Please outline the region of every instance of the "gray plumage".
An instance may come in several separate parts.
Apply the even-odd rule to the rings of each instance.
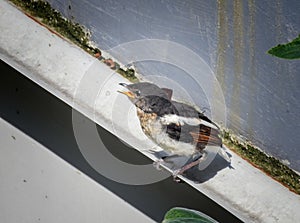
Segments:
[[[212,124],[219,128],[218,125],[213,122],[206,116],[201,112],[197,110],[197,109],[190,105],[172,100],[171,99],[172,94],[172,90],[164,88],[160,88],[160,87],[152,83],[146,82],[141,82],[137,83],[131,84],[120,83],[120,84],[136,94],[137,96],[141,97],[153,95],[154,96],[158,96],[166,99],[171,100],[171,102],[175,107],[179,115],[184,117],[191,118],[196,117],[194,118],[199,118]]]

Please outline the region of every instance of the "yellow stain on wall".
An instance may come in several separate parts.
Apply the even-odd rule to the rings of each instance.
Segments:
[[[226,8],[227,8],[227,0],[219,0],[217,1],[218,19],[217,23],[218,27],[218,36],[217,57],[217,66],[216,70],[217,78],[221,86],[224,87],[224,83],[225,79],[224,74],[225,76],[226,56],[226,51],[228,43],[229,34],[228,27],[228,20]]]
[[[252,139],[255,137],[254,132],[254,127],[255,129],[254,122],[255,116],[254,111],[255,107],[254,102],[254,96],[256,95],[257,87],[255,81],[257,74],[256,63],[255,44],[256,40],[255,35],[255,15],[256,11],[255,0],[249,0],[248,2],[249,18],[249,27],[248,31],[249,43],[249,56],[248,54],[249,62],[249,69],[250,79],[249,92],[250,96],[249,101],[249,107],[247,124],[246,131],[249,135],[249,138]]]
[[[233,45],[234,61],[234,65],[233,69],[234,77],[232,81],[233,89],[229,106],[230,111],[229,115],[229,119],[231,126],[235,129],[239,130],[241,127],[241,121],[240,117],[241,111],[241,87],[242,83],[241,82],[243,73],[244,53],[245,49],[244,36],[244,23],[243,18],[244,20],[243,9],[243,1],[238,0],[234,0],[233,3]]]
[[[226,0],[218,0],[217,4],[218,16],[218,35],[217,58],[217,65],[216,72],[217,78],[224,92],[230,93],[231,93],[231,98],[227,102],[227,107],[230,109],[228,119],[231,128],[236,129],[240,129],[241,126],[240,111],[241,113],[240,106],[241,82],[243,73],[244,63],[245,42],[244,37],[244,21],[243,2],[239,0],[233,0],[233,6],[232,12],[229,7],[229,2]],[[232,69],[234,74],[232,79],[230,79],[231,83],[226,83],[225,70],[228,65],[229,49],[228,51],[229,41],[233,36],[233,40],[234,66]],[[232,30],[230,29],[229,20],[229,16],[231,15],[231,11],[233,14],[233,25]],[[227,90],[227,84],[233,84],[233,92],[228,92]]]
[[[220,108],[220,106],[226,107],[226,105],[222,103],[218,97],[219,96],[225,94],[225,70],[227,62],[226,57],[227,59],[227,50],[229,38],[228,16],[226,10],[228,2],[227,0],[218,0],[217,3],[217,8],[218,18],[217,23],[218,35],[217,56],[216,77],[218,82],[219,83],[215,83],[214,90],[214,99],[211,103],[210,101],[212,107],[215,108]],[[225,114],[216,114],[217,118],[216,121],[225,126],[226,123],[222,123],[222,118]],[[218,84],[221,86],[221,89],[216,86]],[[217,90],[221,90],[224,92],[217,92]],[[224,112],[222,109],[220,110]],[[215,112],[218,113],[218,111]]]

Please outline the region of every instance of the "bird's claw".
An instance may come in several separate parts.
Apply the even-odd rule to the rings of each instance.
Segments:
[[[176,183],[180,183],[181,181],[182,180],[177,177],[173,177],[173,179]]]
[[[181,179],[177,177],[181,174],[182,174],[181,171],[181,169],[180,169],[178,170],[173,171],[172,176],[173,176],[173,180],[178,183],[181,182]]]
[[[153,166],[158,170],[159,170],[163,169],[160,167],[161,165],[164,161],[163,159],[159,159],[159,160],[153,162]]]

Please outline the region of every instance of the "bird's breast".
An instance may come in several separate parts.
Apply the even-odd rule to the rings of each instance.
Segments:
[[[178,140],[175,140],[169,137],[166,131],[166,126],[163,125],[162,122],[158,116],[154,113],[146,113],[142,111],[142,110],[138,108],[137,110],[137,114],[140,121],[140,124],[144,133],[149,137],[163,149],[171,153],[181,155],[190,155],[194,153],[195,151],[195,145],[188,143],[179,142]]]
[[[154,113],[146,113],[140,109],[138,107],[137,110],[137,114],[140,121],[140,126],[141,124],[142,129],[146,135],[150,136],[155,133],[154,123],[155,123],[157,119],[157,115]]]

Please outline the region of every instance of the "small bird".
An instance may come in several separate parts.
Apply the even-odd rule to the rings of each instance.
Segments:
[[[164,162],[170,157],[183,156],[192,157],[196,156],[200,158],[185,165],[173,172],[173,176],[176,181],[178,175],[182,174],[187,170],[194,166],[199,164],[205,157],[205,148],[207,145],[222,146],[222,141],[220,137],[219,127],[203,114],[197,111],[196,109],[189,105],[171,100],[170,94],[167,94],[164,90],[153,84],[145,82],[138,83],[129,85],[122,83],[119,84],[126,87],[128,91],[118,91],[121,93],[125,94],[136,107],[141,126],[144,133],[156,143],[165,151],[170,155],[163,159]]]
[[[205,116],[203,112],[198,111],[197,109],[190,105],[184,103],[171,100],[172,97],[172,90],[167,88],[161,88],[158,86],[152,83],[146,82],[139,82],[137,83],[131,84],[119,83],[120,85],[125,87],[130,91],[136,94],[138,97],[145,96],[155,95],[170,100],[172,101],[171,102],[175,107],[180,115],[181,116],[189,118],[199,118],[206,121],[219,129],[219,126],[213,122],[206,116]]]

